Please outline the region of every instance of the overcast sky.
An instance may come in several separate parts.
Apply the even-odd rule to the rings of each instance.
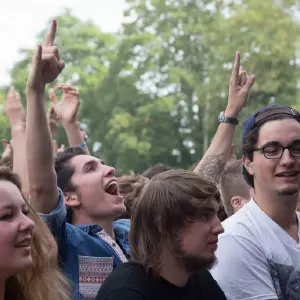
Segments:
[[[9,83],[8,69],[12,67],[14,62],[18,60],[18,49],[25,47],[34,47],[36,41],[35,37],[45,26],[48,19],[62,12],[66,8],[71,8],[74,14],[84,20],[90,19],[98,25],[103,31],[114,32],[118,30],[122,22],[122,16],[125,5],[125,0],[7,0],[0,0],[0,45],[1,49],[0,58],[0,85]]]

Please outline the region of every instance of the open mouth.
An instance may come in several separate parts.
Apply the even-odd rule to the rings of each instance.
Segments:
[[[119,194],[119,188],[118,184],[116,180],[113,180],[109,182],[105,187],[105,192],[111,195],[118,196]]]

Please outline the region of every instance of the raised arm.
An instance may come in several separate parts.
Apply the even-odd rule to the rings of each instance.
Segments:
[[[81,146],[83,148],[87,155],[90,155],[88,148],[82,136],[80,129],[80,124],[77,119],[77,114],[79,109],[80,103],[80,96],[78,91],[73,87],[69,85],[65,84],[59,84],[56,88],[62,90],[63,94],[61,101],[58,100],[53,90],[49,92],[50,99],[52,103],[52,106],[59,120],[61,121],[67,135],[70,146]]]
[[[56,32],[56,21],[53,21],[45,42],[43,46],[38,46],[33,58],[31,71],[28,78],[26,94],[27,94],[27,106],[26,141],[27,159],[29,183],[30,189],[31,201],[36,211],[43,213],[49,213],[56,208],[59,196],[57,187],[56,178],[53,162],[53,158],[52,141],[46,113],[44,99],[45,89],[45,85],[55,80],[64,67],[64,63],[60,58],[58,49],[53,46]]]
[[[27,166],[26,158],[25,141],[25,133],[26,129],[25,112],[21,100],[20,95],[12,86],[8,93],[5,104],[5,112],[8,119],[10,123],[11,129],[11,144],[13,148],[13,171],[17,173],[21,177],[22,183],[22,189],[23,193],[27,198],[29,195],[29,188]]]
[[[215,136],[207,151],[199,163],[193,171],[196,172],[207,179],[218,184],[225,165],[228,159],[233,139],[235,129],[235,125],[227,123],[220,123]],[[247,72],[240,66],[240,53],[236,52],[235,60],[229,84],[229,91],[227,107],[224,113],[226,117],[238,118],[239,114],[247,102],[249,91],[255,80],[255,75],[248,76]]]

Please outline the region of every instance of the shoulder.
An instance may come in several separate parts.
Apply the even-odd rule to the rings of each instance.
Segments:
[[[226,298],[222,290],[216,281],[208,270],[203,270],[193,275],[192,281],[193,279],[193,284],[197,286],[201,289],[201,295],[202,293],[205,297],[209,297],[211,299],[226,299]]]
[[[251,238],[255,237],[255,231],[257,227],[257,223],[259,222],[259,216],[256,211],[257,210],[255,202],[252,200],[241,209],[222,223],[223,228],[224,226],[224,233],[219,236],[220,240],[228,235],[240,237],[247,237]]]
[[[108,277],[103,284],[100,289],[98,294],[97,299],[106,299],[111,293],[118,294],[121,290],[124,294],[125,291],[132,291],[140,295],[143,295],[143,293],[146,289],[147,281],[146,271],[144,267],[138,263],[132,262],[122,264],[116,268],[114,270]]]

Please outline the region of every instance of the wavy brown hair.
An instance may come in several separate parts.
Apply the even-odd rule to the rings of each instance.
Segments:
[[[67,280],[59,269],[58,262],[58,250],[56,242],[48,227],[35,211],[22,194],[22,188],[20,179],[17,174],[12,172],[10,168],[1,166],[0,169],[0,180],[8,181],[16,185],[29,209],[28,217],[35,223],[35,229],[33,237],[32,251],[32,255],[34,266],[15,276],[11,277],[6,281],[5,294],[5,299],[24,300],[51,300],[55,299],[62,300],[68,300],[71,298],[69,284]]]
[[[141,175],[130,172],[131,173],[127,175],[123,175],[118,178],[117,179],[119,186],[120,193],[124,198],[124,203],[126,207],[126,214],[121,217],[131,218],[136,201],[141,191],[144,186],[149,180],[149,179]]]
[[[162,249],[173,241],[181,230],[189,223],[203,218],[211,211],[213,198],[220,202],[220,196],[217,188],[215,184],[200,177],[200,175],[190,171],[173,169],[162,173],[155,176],[147,183],[143,187],[134,207],[131,228],[129,235],[132,256],[134,260],[142,264],[147,270],[150,269],[158,274],[162,257]]]

